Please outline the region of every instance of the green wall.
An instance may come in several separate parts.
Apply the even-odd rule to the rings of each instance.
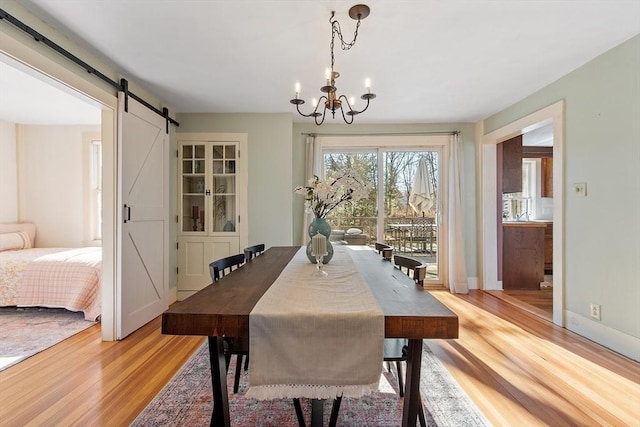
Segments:
[[[565,186],[565,309],[589,320],[589,304],[601,304],[602,321],[593,327],[592,339],[602,342],[598,335],[603,326],[622,333],[620,339],[640,336],[640,188],[640,42],[640,34],[605,53],[548,86],[484,121],[484,130],[488,133],[518,119],[560,100],[565,99],[565,162],[564,166]],[[573,183],[587,182],[587,198],[576,197],[571,190]],[[566,327],[579,330],[590,328],[570,320]]]
[[[181,127],[176,129],[177,134],[191,132],[248,133],[248,151],[249,173],[248,186],[249,244],[265,243],[267,247],[277,245],[289,245],[293,244],[291,227],[292,219],[292,175],[291,166],[292,162],[291,143],[292,125],[290,113],[270,114],[185,113],[176,115]]]

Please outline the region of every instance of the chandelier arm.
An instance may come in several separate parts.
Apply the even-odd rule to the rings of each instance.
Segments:
[[[314,120],[317,126],[321,125],[324,122],[327,109],[325,108],[324,108],[321,116],[318,112],[318,114],[314,115]],[[318,117],[321,117],[321,120],[319,121],[318,122]]]
[[[358,110],[353,110],[353,114],[359,114],[364,112],[368,109],[370,102],[371,99],[375,98],[375,94],[366,94],[361,97],[361,99],[367,100],[365,101],[367,102],[364,109],[357,111]]]
[[[325,106],[322,110],[322,114],[321,115],[318,111],[319,106],[322,105],[324,106],[326,101],[329,100],[327,96],[324,95],[320,97],[312,114],[310,115],[314,117],[314,120],[316,124],[316,125],[320,125],[324,122],[327,109]],[[319,117],[323,117],[322,118],[319,122],[318,119]]]
[[[355,116],[351,114],[349,115],[350,117],[350,122],[347,118],[345,114],[344,109],[341,109],[341,113],[344,121],[346,124],[352,124]]]
[[[302,112],[301,111],[299,107],[300,104],[296,104],[296,108],[298,113],[302,116],[305,117],[311,117],[313,116],[313,112],[309,114],[305,114]]]
[[[347,115],[350,116],[350,121],[348,120],[345,114],[345,109],[343,104],[343,108],[341,108],[341,113],[344,121],[348,124],[352,124],[354,119],[355,114],[353,112],[355,111],[350,103],[348,99],[345,95],[340,95],[338,99],[342,99],[344,104],[345,102],[348,108],[349,112]]]

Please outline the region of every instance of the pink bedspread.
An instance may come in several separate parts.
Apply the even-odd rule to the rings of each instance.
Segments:
[[[52,307],[65,308],[72,311],[80,311],[84,312],[86,320],[96,321],[101,313],[101,275],[102,253],[101,248],[90,247],[86,248],[73,249],[41,256],[29,263],[23,273],[23,279],[18,291],[17,305],[22,307],[31,306]]]

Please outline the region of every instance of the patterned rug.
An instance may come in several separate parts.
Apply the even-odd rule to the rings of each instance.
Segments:
[[[206,342],[135,420],[132,426],[209,426],[212,411],[210,369]],[[424,342],[421,376],[421,392],[428,426],[449,427],[489,426],[490,424]],[[401,426],[402,400],[397,393],[398,384],[394,372],[390,373],[383,369],[378,392],[358,399],[344,398],[341,405],[338,426],[377,427]],[[292,400],[288,399],[260,401],[245,398],[248,374],[243,371],[239,393],[233,394],[233,374],[227,375],[228,383],[231,426],[285,427],[298,425]],[[301,399],[306,421],[310,424],[311,401],[307,399]],[[328,425],[332,401],[327,401],[324,408],[324,425]],[[235,373],[235,356],[229,371]]]
[[[85,321],[83,312],[72,312],[64,309],[50,308],[32,308],[0,307],[0,371],[5,369],[31,356],[40,352],[89,327],[94,326],[95,322]]]

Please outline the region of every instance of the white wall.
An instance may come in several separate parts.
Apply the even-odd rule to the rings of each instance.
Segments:
[[[566,327],[637,360],[640,356],[640,240],[640,179],[638,173],[640,164],[640,39],[638,35],[530,96],[484,121],[484,129],[487,134],[516,120],[563,99],[565,103],[564,173],[565,177],[564,199],[565,209],[565,291]],[[573,183],[587,183],[587,197],[577,197],[571,190]],[[591,319],[589,314],[590,303],[601,304],[601,321]]]
[[[0,223],[9,223],[18,221],[18,196],[17,173],[16,129],[15,123],[0,121]]]
[[[36,246],[41,247],[83,247],[84,229],[83,179],[88,161],[83,155],[83,132],[100,132],[100,126],[36,126],[18,125],[17,135],[19,204],[20,220],[34,222],[37,227]]]

